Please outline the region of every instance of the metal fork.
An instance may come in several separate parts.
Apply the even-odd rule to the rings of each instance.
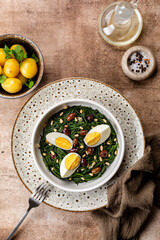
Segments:
[[[43,183],[38,187],[37,187],[35,192],[33,193],[29,199],[29,206],[27,210],[23,216],[15,227],[7,238],[6,240],[8,240],[12,239],[12,238],[14,234],[22,223],[28,214],[31,209],[37,207],[42,203],[46,196],[48,191],[49,191],[50,187],[49,184],[45,183]]]

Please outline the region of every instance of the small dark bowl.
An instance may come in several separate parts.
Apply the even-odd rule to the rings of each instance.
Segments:
[[[20,35],[14,34],[8,34],[4,35],[1,35],[0,38],[0,48],[3,48],[5,44],[10,48],[13,44],[19,44],[23,46],[26,50],[28,54],[29,57],[31,57],[32,53],[35,53],[39,60],[37,64],[38,66],[38,72],[34,78],[33,79],[35,83],[35,85],[30,89],[28,89],[25,85],[20,92],[13,94],[14,93],[9,93],[3,90],[1,86],[0,87],[0,97],[14,99],[22,97],[30,93],[37,87],[41,80],[43,75],[44,69],[44,63],[42,54],[40,50],[36,44],[31,40],[26,37]]]

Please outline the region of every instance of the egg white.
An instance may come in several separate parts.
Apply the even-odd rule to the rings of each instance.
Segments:
[[[81,156],[79,154],[75,153],[70,153],[66,155],[62,160],[60,166],[60,174],[62,178],[66,178],[71,176],[76,170],[79,166],[80,164],[79,162],[79,164],[75,169],[71,170],[66,169],[65,165],[65,161],[68,156],[72,154],[73,154],[77,155],[81,160]]]
[[[105,124],[100,124],[102,125],[99,125],[91,129],[87,134],[84,139],[85,144],[89,147],[95,147],[101,144],[109,137],[111,133],[111,129],[109,125]],[[88,134],[92,133],[94,132],[99,132],[101,135],[101,137],[99,141],[94,145],[90,145],[86,143],[85,138],[86,138]]]
[[[60,137],[67,139],[71,144],[71,147],[69,149],[65,149],[63,148],[61,149],[68,150],[72,149],[73,145],[73,143],[72,139],[68,136],[62,133],[56,132],[50,132],[52,133],[48,133],[46,136],[46,140],[52,144],[56,146],[60,148],[58,145],[56,145],[55,140]]]

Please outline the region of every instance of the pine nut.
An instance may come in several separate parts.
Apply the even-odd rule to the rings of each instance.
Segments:
[[[66,105],[64,105],[63,108],[66,109],[69,107]]]
[[[107,162],[105,164],[109,166],[111,164]]]
[[[90,176],[93,176],[93,173],[89,173]]]
[[[56,154],[52,151],[49,152],[53,155],[54,155]]]
[[[103,146],[101,144],[100,149],[102,152],[103,150]]]
[[[63,123],[63,119],[60,119],[60,123]]]

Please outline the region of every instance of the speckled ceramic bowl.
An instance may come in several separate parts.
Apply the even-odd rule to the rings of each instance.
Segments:
[[[14,44],[19,44],[23,46],[26,49],[27,53],[35,53],[39,60],[38,65],[38,72],[34,78],[33,77],[35,84],[31,89],[26,88],[28,87],[23,87],[21,91],[17,93],[14,94],[8,93],[5,91],[0,87],[0,97],[14,99],[22,97],[28,94],[34,90],[37,87],[41,80],[43,75],[44,69],[44,63],[42,54],[40,50],[36,44],[31,40],[26,37],[20,35],[14,34],[7,34],[5,35],[1,35],[0,38],[0,48],[4,47],[5,43],[8,47],[10,47]]]
[[[124,136],[120,125],[112,113],[99,103],[90,100],[80,99],[70,99],[72,100],[67,100],[57,104],[49,109],[43,114],[42,118],[39,119],[33,131],[32,138],[32,150],[34,158],[35,163],[42,176],[49,182],[54,186],[55,186],[66,191],[75,192],[81,192],[90,191],[97,188],[101,186],[107,182],[112,178],[119,168],[123,159],[125,147]],[[82,183],[77,185],[73,182],[64,181],[60,179],[59,179],[50,172],[46,167],[43,161],[43,159],[40,151],[38,147],[37,147],[39,143],[40,139],[40,137],[42,134],[44,125],[53,114],[61,110],[62,110],[64,105],[71,106],[75,106],[80,105],[90,107],[93,109],[98,109],[101,113],[105,115],[108,120],[110,121],[116,132],[119,146],[117,155],[112,163],[103,174],[100,178],[87,182]]]

